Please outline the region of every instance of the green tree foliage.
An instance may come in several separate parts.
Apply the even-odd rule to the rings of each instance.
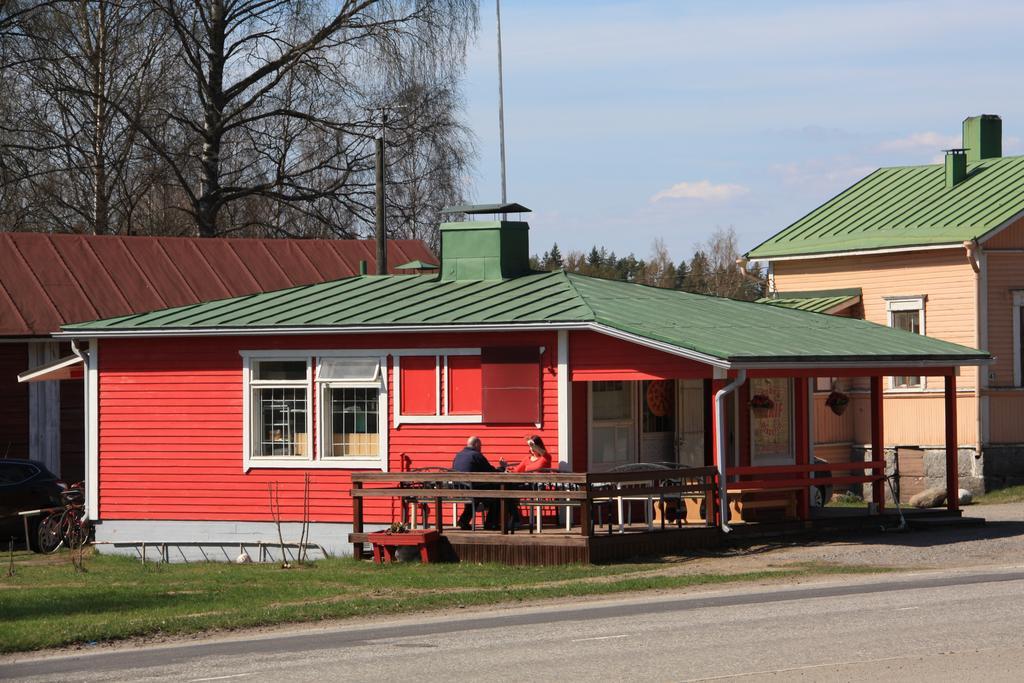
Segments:
[[[741,265],[736,235],[732,228],[713,231],[706,242],[697,245],[691,259],[674,262],[663,240],[659,237],[653,241],[650,255],[646,260],[637,258],[633,253],[620,258],[603,246],[593,245],[588,252],[570,251],[563,256],[557,244],[540,256],[531,256],[531,266],[536,270],[564,270],[594,277],[640,283],[657,287],[744,300],[753,300],[765,295],[764,275],[759,267],[751,264]]]

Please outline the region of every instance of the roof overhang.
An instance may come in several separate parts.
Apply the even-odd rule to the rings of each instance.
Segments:
[[[70,355],[27,370],[18,374],[18,382],[23,383],[60,380],[83,379],[83,359],[76,355]]]
[[[871,255],[952,249],[963,249],[963,240],[958,242],[941,244],[913,245],[898,247],[859,250],[826,252],[802,254],[767,256],[757,256],[747,255],[743,257],[753,262],[765,262],[803,260]]]
[[[985,365],[995,361],[990,357],[959,357],[937,356],[932,358],[888,357],[845,357],[840,360],[827,357],[767,357],[721,358],[628,332],[598,322],[580,321],[575,322],[475,324],[471,325],[387,325],[340,327],[237,327],[118,330],[97,329],[59,332],[54,337],[75,339],[190,337],[220,337],[330,334],[334,335],[396,333],[560,331],[592,331],[676,356],[699,362],[725,370],[748,369],[775,369],[782,370],[890,368],[946,368],[958,366]]]

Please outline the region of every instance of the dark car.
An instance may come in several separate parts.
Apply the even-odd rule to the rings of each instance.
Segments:
[[[14,537],[16,544],[24,541],[23,519],[17,514],[21,511],[60,506],[61,502],[60,496],[66,487],[60,480],[41,463],[36,461],[16,459],[0,459],[0,548],[6,549],[9,540]],[[36,543],[36,528],[41,516],[30,517],[29,537],[33,547]]]

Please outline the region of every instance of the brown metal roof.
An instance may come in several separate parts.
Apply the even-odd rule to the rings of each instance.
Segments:
[[[137,237],[28,233],[0,233],[0,337],[45,336],[66,324],[116,316],[333,280],[359,274],[359,261],[366,261],[370,273],[376,272],[375,246],[372,240],[207,239],[183,237]],[[388,264],[401,264],[413,260],[437,260],[420,240],[393,240],[388,243]]]

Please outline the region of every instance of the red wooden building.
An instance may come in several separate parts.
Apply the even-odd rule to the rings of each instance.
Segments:
[[[311,523],[310,540],[334,552],[346,552],[353,523],[352,472],[402,472],[448,465],[470,435],[479,435],[490,461],[523,459],[527,435],[540,434],[563,472],[605,472],[630,463],[657,462],[683,467],[717,466],[724,491],[762,486],[800,488],[798,514],[806,518],[812,462],[808,400],[813,376],[870,377],[875,444],[882,443],[880,386],[884,374],[941,375],[953,397],[958,367],[988,362],[982,351],[861,321],[556,272],[530,272],[527,223],[503,220],[444,223],[439,275],[361,276],[193,305],[64,326],[60,339],[73,342],[85,358],[88,393],[88,505],[100,541],[127,543],[204,543],[212,546],[277,541],[269,490],[275,486],[287,538],[298,539],[297,524],[306,514]],[[388,525],[402,514],[395,498],[368,498],[363,510],[368,527]],[[840,468],[825,481],[882,485],[881,463],[860,464],[863,477],[843,476]],[[947,412],[951,462],[957,462],[954,401]]]
[[[0,457],[33,458],[71,482],[84,477],[83,388],[80,381],[18,382],[18,374],[70,355],[70,344],[56,342],[50,334],[64,324],[176,306],[358,275],[361,261],[368,262],[371,273],[375,268],[375,246],[372,241],[346,240],[203,239],[182,237],[135,237],[32,233],[0,233]],[[414,260],[434,261],[423,242],[412,240],[389,242],[389,264],[402,264]],[[62,376],[81,380],[80,371],[68,367]]]

